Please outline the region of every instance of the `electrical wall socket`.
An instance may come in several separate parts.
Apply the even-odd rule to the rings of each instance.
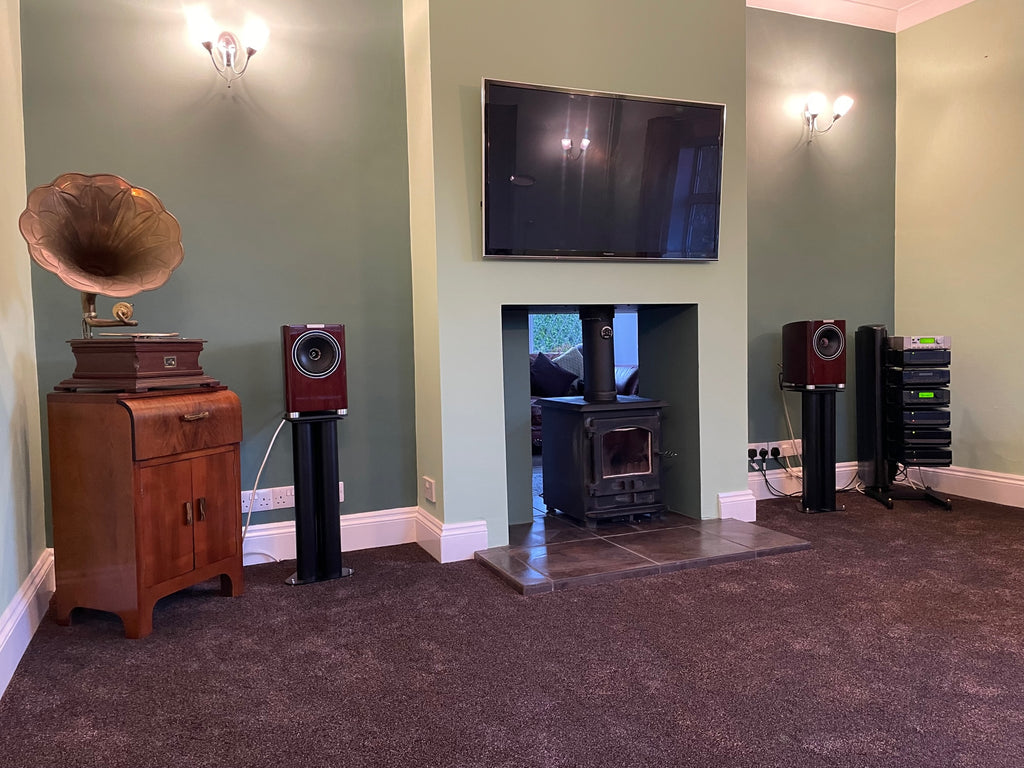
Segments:
[[[284,486],[270,489],[272,497],[272,509],[289,508],[295,506],[294,497],[294,486]]]
[[[802,439],[786,440],[772,442],[768,443],[769,454],[772,448],[778,448],[781,457],[792,456],[799,457],[802,453]]]
[[[258,489],[252,507],[252,512],[265,511],[275,509],[295,508],[295,497],[294,486],[282,486],[265,489]],[[252,495],[252,491],[242,491],[241,496],[241,502],[243,515],[250,510],[249,501]],[[339,481],[339,502],[344,502],[344,483]]]
[[[273,498],[270,489],[260,489],[255,492],[255,497],[250,490],[241,494],[242,511],[245,512],[251,511],[255,512],[269,510],[273,508]],[[250,506],[250,498],[252,498],[251,507]]]
[[[424,496],[427,501],[436,503],[436,490],[435,481],[431,478],[423,475],[422,480],[424,492]]]

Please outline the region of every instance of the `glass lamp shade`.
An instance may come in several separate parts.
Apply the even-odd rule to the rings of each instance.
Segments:
[[[808,95],[806,99],[806,109],[809,114],[813,116],[818,116],[824,111],[827,101],[824,95],[819,92],[815,92]]]
[[[842,95],[836,99],[833,106],[833,113],[836,118],[841,117],[847,113],[854,103],[853,99],[847,95]]]

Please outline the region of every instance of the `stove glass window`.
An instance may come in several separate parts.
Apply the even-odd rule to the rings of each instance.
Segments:
[[[637,427],[624,427],[607,432],[601,436],[602,476],[606,478],[652,473],[651,457],[652,434],[650,430]]]

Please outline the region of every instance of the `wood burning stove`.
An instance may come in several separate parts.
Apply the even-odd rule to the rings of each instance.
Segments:
[[[547,398],[540,400],[542,411],[542,434],[543,498],[549,511],[559,511],[593,526],[601,519],[659,513],[665,510],[661,488],[661,410],[667,405],[662,401],[635,396],[617,396],[614,387],[614,366],[612,332],[613,306],[581,307],[580,315],[583,326],[584,392],[582,397]]]
[[[559,511],[591,525],[602,519],[662,512],[660,422],[664,402],[635,396],[621,396],[613,403],[590,403],[581,397],[542,399],[543,496],[547,509]]]

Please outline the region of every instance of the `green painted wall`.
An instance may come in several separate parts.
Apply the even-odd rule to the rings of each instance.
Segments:
[[[429,72],[430,109],[410,109],[410,141],[433,161],[411,159],[412,188],[432,197],[412,204],[425,212],[419,228],[413,227],[412,248],[436,266],[436,295],[421,294],[437,307],[417,307],[417,332],[434,338],[440,356],[439,385],[434,402],[421,404],[440,414],[438,423],[418,426],[419,468],[443,476],[443,506],[435,510],[446,524],[485,519],[491,546],[507,541],[506,455],[502,355],[501,306],[600,304],[697,304],[701,310],[695,364],[700,370],[700,455],[686,457],[700,467],[699,509],[686,510],[703,517],[717,516],[717,493],[746,489],[746,471],[730,459],[747,441],[745,358],[722,338],[745,338],[746,328],[745,9],[742,0],[700,0],[671,4],[650,0],[626,4],[609,0],[526,0],[515,3],[483,3],[472,0],[406,0],[406,22],[428,35],[429,44],[408,67]],[[727,107],[721,254],[717,264],[631,264],[484,262],[481,257],[481,77],[724,103]],[[423,97],[418,92],[409,96],[409,104]]]
[[[345,513],[410,506],[416,503],[415,430],[408,173],[401,1],[397,0],[254,0],[243,8],[265,17],[271,36],[243,79],[229,90],[217,76],[204,49],[190,40],[178,0],[124,3],[89,0],[33,0],[22,7],[28,188],[48,182],[64,171],[117,174],[156,193],[182,224],[185,262],[162,288],[134,298],[141,331],[176,331],[208,340],[201,359],[206,371],[239,393],[243,408],[242,480],[249,488],[283,411],[280,326],[293,323],[338,322],[346,324],[350,415],[339,426],[340,474],[346,489]],[[80,334],[79,296],[52,275],[32,266],[40,388],[44,394],[74,369],[67,340]],[[263,487],[292,483],[290,432],[283,429],[260,483]],[[213,2],[211,12],[229,20],[239,4]],[[110,300],[100,299],[100,312],[109,313]]]
[[[837,460],[856,459],[853,335],[859,324],[882,323],[893,329],[894,282],[896,35],[767,11],[747,9],[748,343],[749,440],[753,442],[788,438],[778,374],[781,357],[781,328],[785,323],[806,319],[839,318],[847,322],[847,392],[837,396]],[[857,100],[853,108],[830,132],[807,144],[800,117],[800,97],[816,89],[833,98],[845,92]],[[785,394],[796,433],[800,437],[800,394]]]
[[[24,179],[25,160],[22,112],[22,76],[19,29],[19,0],[4,0],[0,5],[0,167],[6,171],[0,179],[0,435],[0,553],[0,615],[9,604],[45,549],[42,471],[37,389],[29,260],[17,226],[17,219],[24,207],[26,191]],[[0,693],[7,682],[0,679]]]
[[[1020,254],[1021,210],[1024,205],[1024,153],[1021,148],[1024,131],[1024,59],[1024,5],[1017,0],[978,0],[897,35],[898,86],[897,125],[898,129],[896,279],[896,330],[902,334],[940,333],[953,335],[951,399],[954,465],[1021,476],[1024,445],[1024,408],[1015,388],[1024,380],[1024,357],[1015,350],[1015,332],[1020,322],[1024,264]]]

